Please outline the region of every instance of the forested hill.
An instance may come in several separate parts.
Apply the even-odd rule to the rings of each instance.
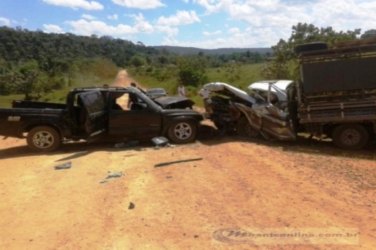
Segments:
[[[132,57],[137,54],[145,56],[159,53],[156,49],[133,43],[129,41],[118,39],[114,39],[110,37],[99,37],[94,36],[88,37],[69,34],[49,34],[38,31],[31,31],[20,29],[14,29],[6,27],[0,27],[0,57],[9,62],[13,62],[30,60],[34,60],[38,61],[39,65],[44,65],[48,64],[52,61],[58,60],[82,58],[104,57],[112,60],[116,65],[121,66],[127,65]]]
[[[13,94],[24,94],[26,99],[39,98],[47,93],[66,88],[88,84],[92,85],[113,77],[119,68],[135,69],[139,73],[143,70],[145,75],[162,82],[168,78],[175,77],[174,82],[187,82],[192,85],[198,86],[206,81],[205,68],[228,66],[232,69],[236,63],[241,64],[261,63],[270,55],[248,50],[232,51],[217,50],[219,54],[208,53],[202,50],[198,50],[194,53],[182,55],[172,51],[145,46],[140,41],[136,44],[130,41],[114,38],[107,36],[102,37],[92,36],[79,36],[72,34],[50,34],[39,31],[31,31],[19,28],[0,27],[0,95]]]
[[[158,61],[160,56],[172,55],[196,55],[201,53],[205,55],[214,56],[226,56],[225,60],[229,60],[233,59],[232,55],[248,54],[257,55],[255,54],[264,55],[272,52],[270,48],[260,48],[238,49],[234,48],[214,49],[203,49],[187,47],[165,46],[145,46],[141,43],[134,44],[133,42],[121,39],[117,39],[107,36],[100,37],[94,36],[79,36],[72,34],[48,34],[41,31],[31,31],[19,28],[15,29],[7,27],[0,27],[0,58],[10,62],[15,62],[31,60],[36,60],[42,68],[54,61],[65,61],[80,58],[86,58],[103,57],[111,60],[118,66],[123,67],[131,64],[137,55],[136,61],[141,58],[147,62]]]
[[[270,48],[230,48],[208,49],[203,49],[191,47],[169,46],[154,46],[152,47],[162,51],[166,51],[170,53],[174,53],[180,55],[193,55],[197,54],[202,53],[206,55],[228,55],[236,53],[248,53],[246,52],[264,54],[272,53],[272,49]]]

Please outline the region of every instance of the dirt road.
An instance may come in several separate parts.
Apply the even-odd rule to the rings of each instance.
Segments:
[[[376,249],[376,163],[374,149],[358,152],[344,152],[325,143],[304,141],[296,144],[237,141],[231,138],[211,140],[203,140],[193,144],[157,150],[148,146],[125,149],[115,149],[112,144],[86,145],[82,144],[66,145],[56,153],[44,155],[30,153],[23,140],[9,139],[0,141],[0,249]],[[359,234],[346,245],[340,240],[334,244],[325,239],[319,244],[314,240],[307,243],[288,244],[281,239],[269,238],[257,244],[253,241],[250,233],[255,229],[289,230],[294,229],[303,231],[313,227],[325,233],[333,229],[352,229]],[[54,167],[67,162],[73,163],[71,169],[55,171]],[[106,178],[108,171],[123,173],[119,178]],[[155,164],[182,161],[156,167]],[[240,229],[231,231],[225,229]]]

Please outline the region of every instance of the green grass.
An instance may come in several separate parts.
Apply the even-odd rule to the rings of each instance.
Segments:
[[[66,97],[69,91],[74,88],[82,87],[86,87],[103,86],[103,84],[110,84],[114,81],[115,77],[111,78],[101,78],[97,76],[89,74],[82,74],[74,77],[72,87],[65,87],[62,89],[43,94],[41,98],[37,101],[47,102],[60,103],[66,103]],[[25,95],[19,94],[16,95],[0,95],[0,108],[7,108],[11,107],[12,101],[15,100],[23,100]]]
[[[264,64],[248,64],[244,65],[234,65],[230,67],[213,68],[208,70],[207,74],[210,82],[223,82],[228,83],[234,86],[239,88],[244,89],[249,86],[249,84],[256,81],[263,80],[261,73]]]
[[[209,68],[206,73],[208,78],[208,82],[223,82],[228,83],[244,90],[248,87],[250,83],[263,80],[261,73],[264,64],[247,64],[243,65],[237,64],[218,68]],[[162,80],[155,77],[156,73],[146,73],[145,70],[133,68],[127,69],[131,76],[140,84],[145,88],[151,88],[160,87],[165,89],[171,95],[175,95],[177,90],[178,80],[177,73],[177,69],[173,67],[171,67],[164,69],[159,69],[160,73],[166,77]],[[193,100],[198,106],[203,106],[202,98],[197,94],[201,86],[197,87],[187,86],[187,96]]]
[[[12,104],[12,101],[15,100],[22,100],[24,97],[24,95],[4,95],[6,96],[1,95],[0,98],[0,107],[5,108],[10,108]]]
[[[251,83],[262,79],[261,71],[264,64],[248,64],[244,65],[236,64],[219,68],[211,68],[207,70],[208,82],[225,82],[235,86],[244,90]],[[166,89],[169,95],[175,95],[177,90],[178,81],[177,74],[177,68],[173,67],[167,67],[169,68],[159,69],[160,73],[158,79],[155,73],[146,73],[144,68],[139,69],[133,68],[127,69],[130,75],[140,84],[145,88],[151,88],[160,87]],[[72,89],[78,87],[82,87],[103,86],[103,84],[110,84],[114,82],[116,76],[116,72],[107,75],[102,77],[95,73],[83,72],[74,76],[72,82],[72,86],[64,88],[60,90],[56,90],[50,93],[43,95],[40,101],[50,102],[65,103],[67,93]],[[203,105],[201,97],[197,93],[201,86],[196,88],[189,86],[187,88],[188,96],[199,106]],[[23,99],[23,95],[10,95],[6,96],[0,96],[0,107],[10,107],[12,100],[19,100]]]

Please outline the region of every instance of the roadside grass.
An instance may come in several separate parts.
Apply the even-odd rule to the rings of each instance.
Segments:
[[[102,84],[110,84],[114,81],[116,74],[113,78],[105,77],[107,78],[102,78],[94,74],[88,73],[83,73],[81,74],[77,74],[73,77],[71,86],[67,86],[61,89],[52,91],[48,93],[44,93],[38,101],[46,102],[61,103],[66,103],[66,97],[69,91],[74,88],[87,87],[99,87],[104,85]],[[11,95],[0,95],[0,108],[7,108],[11,107],[13,100],[24,100],[24,94],[13,94]]]
[[[0,98],[0,107],[5,108],[10,108],[12,104],[12,101],[15,100],[22,100],[24,97],[24,95],[19,95],[15,94],[17,95],[1,95]]]
[[[244,90],[251,83],[256,81],[263,80],[261,73],[264,64],[240,64],[234,63],[223,67],[207,69],[206,73],[208,78],[207,82],[225,82]],[[178,76],[178,71],[177,67],[167,66],[164,68],[154,69],[150,72],[147,72],[147,68],[127,68],[128,73],[144,88],[154,88],[158,87],[166,89],[169,95],[176,95],[177,87],[179,83]],[[116,74],[97,74],[94,72],[85,71],[74,75],[71,81],[71,86],[67,86],[62,89],[53,91],[49,93],[44,94],[39,101],[48,102],[65,103],[67,94],[72,88],[87,87],[100,87],[106,84],[110,84],[114,82]],[[187,86],[186,88],[188,97],[192,99],[198,106],[203,106],[202,98],[198,95],[198,91],[203,86]],[[11,107],[11,102],[14,100],[23,100],[23,94],[15,95],[0,96],[0,107]],[[111,73],[115,70],[111,69]]]
[[[259,64],[248,64],[242,65],[236,64],[225,67],[217,68],[212,68],[207,71],[209,82],[224,82],[232,85],[243,90],[247,87],[253,82],[263,80],[261,73],[265,64],[261,63]]]
[[[208,78],[207,82],[225,82],[244,90],[253,82],[263,80],[261,72],[264,65],[263,63],[257,64],[238,64],[234,63],[234,64],[222,67],[207,69],[206,73]],[[166,89],[169,95],[176,95],[178,85],[179,81],[177,75],[177,68],[172,67],[168,67],[165,69],[157,69],[157,72],[148,73],[141,69],[131,68],[127,69],[130,75],[144,88],[151,88],[160,87]],[[202,98],[198,95],[198,91],[202,86],[195,87],[193,86],[187,86],[186,88],[188,97],[192,99],[198,106],[203,106]]]

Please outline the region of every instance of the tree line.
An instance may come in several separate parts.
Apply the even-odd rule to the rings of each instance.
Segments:
[[[0,27],[0,95],[17,93],[24,94],[26,99],[37,99],[45,93],[66,87],[76,86],[76,76],[89,71],[101,78],[112,77],[118,68],[125,68],[132,67],[138,69],[143,73],[162,81],[167,78],[166,74],[176,74],[176,84],[180,83],[197,87],[207,82],[206,69],[216,67],[222,67],[233,68],[240,64],[261,63],[267,61],[263,70],[263,77],[270,79],[298,79],[299,75],[294,47],[299,44],[318,41],[327,42],[331,47],[339,42],[374,37],[376,36],[376,30],[369,30],[362,34],[360,29],[345,31],[336,31],[332,27],[320,28],[311,24],[299,23],[293,26],[291,36],[286,40],[282,39],[272,48],[273,54],[264,54],[250,51],[228,54],[208,55],[203,52],[192,55],[180,55],[172,53],[165,49],[159,49],[145,46],[141,42],[135,43],[125,40],[112,38],[108,36],[98,37],[94,35],[89,37],[70,34],[48,34],[41,31],[31,31],[20,28]]]
[[[330,27],[317,27],[312,24],[303,23],[299,23],[293,26],[291,35],[287,40],[281,39],[276,45],[272,47],[273,53],[273,57],[263,70],[264,77],[270,79],[288,79],[299,80],[300,75],[297,58],[297,54],[294,52],[294,48],[298,45],[307,43],[324,42],[328,44],[329,48],[334,48],[337,44],[355,40],[376,38],[376,30],[367,30],[362,35],[361,29],[357,29],[345,31],[337,31]]]
[[[181,83],[196,86],[205,83],[205,76],[204,72],[207,67],[220,67],[233,61],[244,63],[256,63],[265,60],[265,55],[249,51],[224,55],[206,55],[201,52],[196,55],[182,56],[163,50],[145,46],[141,42],[135,43],[125,40],[113,38],[109,36],[98,37],[94,35],[90,36],[80,36],[72,34],[48,34],[41,31],[31,31],[20,28],[0,27],[0,94],[23,93],[26,99],[37,99],[44,93],[65,87],[75,85],[73,76],[85,70],[85,65],[102,63],[107,68],[147,67],[146,74],[158,74],[160,69],[171,65],[178,68],[178,78]]]

